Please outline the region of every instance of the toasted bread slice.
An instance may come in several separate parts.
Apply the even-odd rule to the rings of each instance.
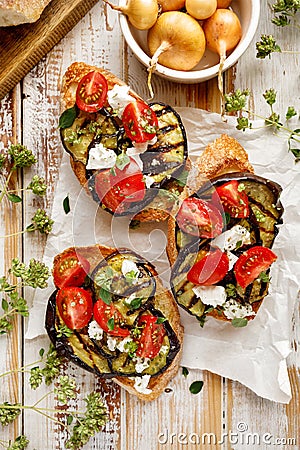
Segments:
[[[177,131],[178,143],[182,138],[181,150],[176,152],[174,136],[176,132],[174,119],[173,118],[169,128],[164,121],[164,117],[169,117],[171,108],[165,104],[167,111],[158,117],[162,117],[159,121],[162,131],[159,136],[158,143],[151,146],[149,157],[142,155],[143,165],[148,158],[147,166],[146,175],[153,169],[154,176],[150,175],[155,180],[157,170],[166,171],[166,175],[163,179],[163,189],[168,190],[170,185],[168,180],[174,173],[175,181],[177,176],[184,167],[184,163],[187,159],[187,143],[184,128],[179,116],[174,110],[172,110],[173,116],[178,118],[178,123],[177,128],[182,132]],[[62,79],[62,112],[74,106],[76,101],[76,91],[78,84],[83,77],[93,70],[99,72],[106,78],[108,85],[108,90],[113,89],[115,85],[126,86],[126,84],[116,76],[107,70],[86,64],[82,62],[74,62],[67,70]],[[150,197],[154,197],[150,194],[148,198],[146,194],[146,202],[142,202],[140,208],[137,204],[136,213],[133,211],[132,215],[133,219],[143,222],[163,221],[168,218],[172,207],[167,200],[164,203],[160,197],[159,203],[155,198],[151,201]],[[101,202],[93,191],[95,187],[90,181],[90,175],[87,174],[86,165],[82,160],[76,159],[68,149],[64,146],[68,152],[71,153],[70,158],[71,166],[80,183],[89,194],[91,194],[96,201]],[[176,168],[176,163],[178,156],[183,149],[183,162],[178,163],[178,171]],[[142,100],[140,96],[130,89],[128,94],[137,100]],[[165,164],[174,165],[173,169],[164,169]],[[154,181],[153,188],[160,187],[160,182]],[[159,162],[156,157],[161,147],[160,155],[162,158]],[[170,135],[171,144],[169,146],[168,139],[168,132]],[[155,166],[151,167],[152,160],[155,160]],[[171,155],[173,145],[175,153]],[[109,108],[107,101],[104,106]],[[177,186],[177,190],[182,188]],[[155,104],[156,107],[161,104]],[[169,152],[171,157],[168,157]]]
[[[267,252],[272,246],[278,231],[277,226],[282,223],[283,209],[279,199],[281,192],[281,187],[276,183],[255,175],[253,168],[248,159],[246,152],[236,140],[226,135],[222,136],[207,147],[196,163],[194,173],[190,173],[188,186],[181,195],[181,202],[168,222],[168,232],[167,255],[172,266],[171,283],[172,291],[179,305],[199,319],[204,321],[206,316],[212,316],[218,320],[231,321],[235,313],[224,313],[225,306],[229,308],[240,308],[241,312],[236,312],[237,317],[252,320],[255,316],[268,292],[269,284],[269,266],[265,262],[265,268],[260,268],[261,272],[267,271],[263,278],[259,278],[259,274],[244,287],[240,286],[235,272],[237,265],[234,265],[241,255],[245,255],[254,248],[266,247],[266,253],[258,255],[257,267],[263,267],[260,263],[269,254],[272,263],[277,257]],[[236,238],[236,246],[230,247],[229,241],[220,239],[215,241],[216,237],[221,237],[222,221],[220,215],[220,222],[219,231],[210,237],[192,235],[182,226],[182,217],[178,216],[178,223],[181,223],[181,229],[176,222],[176,216],[182,203],[185,199],[200,198],[209,200],[207,205],[213,205],[217,201],[215,189],[232,183],[245,194],[246,198],[239,194],[239,205],[246,212],[233,215],[228,215],[226,228],[227,238],[233,242]],[[217,285],[224,289],[222,295],[213,289],[213,298],[206,297],[204,282],[194,284],[187,275],[193,266],[209,254],[214,253],[218,248],[227,253],[228,257],[234,258],[232,264],[218,281],[209,282],[205,283],[212,288]],[[245,270],[241,268],[243,277],[251,274]],[[240,326],[246,322],[234,321]],[[194,174],[200,171],[197,180]],[[222,201],[218,196],[219,202],[226,201],[226,196]],[[202,266],[203,273],[207,270]],[[247,239],[241,236],[247,234]]]
[[[147,267],[155,279],[156,287],[155,295],[153,299],[153,308],[163,314],[175,334],[179,344],[179,348],[171,362],[166,369],[151,377],[147,388],[152,391],[148,393],[143,393],[136,390],[134,386],[135,379],[125,376],[113,376],[113,380],[122,387],[142,400],[149,401],[153,400],[159,396],[164,390],[170,381],[176,374],[178,370],[182,353],[183,335],[183,328],[180,322],[180,317],[177,305],[171,293],[162,284],[153,265],[148,263]],[[119,252],[126,251],[126,249],[118,249],[96,244],[95,246],[79,247],[68,249],[55,257],[54,262],[54,266],[60,263],[66,255],[75,250],[79,258],[85,258],[90,264],[90,273],[93,274],[94,270],[107,258]],[[55,330],[56,314],[55,301],[53,295],[49,300],[46,317],[46,329],[52,341],[56,344],[59,351],[78,364],[78,353],[71,355],[66,350],[66,345],[62,345],[58,338]],[[88,371],[91,368],[85,367]],[[85,364],[80,364],[83,368]],[[112,374],[107,374],[110,378]],[[106,373],[102,376],[106,377]]]

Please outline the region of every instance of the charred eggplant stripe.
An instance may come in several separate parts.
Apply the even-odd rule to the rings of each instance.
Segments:
[[[149,147],[143,155],[145,155],[148,153],[168,153],[174,150],[175,149],[182,147],[184,145],[183,141],[179,141],[179,142],[173,144],[165,143],[158,143],[158,145],[154,145],[153,147]]]
[[[251,208],[251,204],[255,205],[256,206],[261,210],[263,214],[275,220],[277,220],[277,218],[270,210],[265,208],[264,205],[249,195],[248,196],[249,202]]]

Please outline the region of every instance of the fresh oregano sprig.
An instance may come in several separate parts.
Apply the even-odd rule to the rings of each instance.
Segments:
[[[0,310],[0,334],[4,334],[12,330],[14,317],[18,315],[25,317],[29,315],[27,303],[25,299],[19,294],[20,289],[26,286],[34,288],[38,287],[44,289],[47,285],[47,281],[50,276],[50,272],[47,266],[43,263],[32,258],[27,266],[17,258],[14,258],[8,271],[6,276],[0,277],[0,293],[2,293],[2,300]],[[15,282],[14,277],[18,280]]]
[[[277,92],[273,89],[266,90],[263,96],[270,109],[270,115],[266,117],[263,117],[255,113],[250,109],[248,99],[250,92],[247,90],[239,90],[239,89],[231,93],[225,95],[225,108],[226,112],[239,112],[236,129],[244,131],[252,128],[252,123],[247,116],[250,115],[264,120],[267,127],[272,127],[276,132],[279,131],[287,138],[288,150],[292,152],[297,162],[300,157],[300,126],[292,129],[289,125],[289,121],[294,117],[299,116],[299,113],[295,110],[294,106],[288,106],[284,119],[284,123],[281,119],[280,116],[274,109],[274,105],[276,102]]]
[[[7,401],[0,404],[0,425],[5,426],[11,423],[18,418],[22,411],[32,410],[57,423],[65,429],[68,433],[68,438],[65,444],[66,448],[75,450],[79,449],[89,441],[89,439],[102,429],[108,419],[107,408],[104,404],[99,392],[90,392],[83,400],[86,404],[86,411],[75,410],[67,408],[63,410],[59,410],[60,418],[56,417],[58,410],[46,408],[39,405],[49,396],[55,396],[59,403],[68,407],[69,400],[76,398],[79,390],[74,379],[68,376],[59,374],[63,363],[63,360],[51,343],[49,349],[46,355],[42,348],[40,352],[40,359],[33,363],[17,369],[0,374],[0,378],[5,376],[9,376],[13,373],[19,372],[23,373],[30,372],[30,385],[32,389],[37,389],[43,381],[49,386],[56,379],[55,387],[48,392],[32,405],[24,405],[20,403],[11,403]],[[29,442],[25,435],[17,438],[13,444],[9,443],[10,447],[6,447],[15,450],[26,448]],[[5,442],[0,440],[0,444]]]
[[[278,0],[271,6],[273,13],[272,23],[280,27],[284,27],[289,25],[293,25],[300,28],[299,24],[296,20],[297,13],[300,9],[300,0]]]

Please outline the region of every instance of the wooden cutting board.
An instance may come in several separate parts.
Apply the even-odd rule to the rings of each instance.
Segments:
[[[40,18],[37,22],[29,24],[24,24],[12,27],[0,27],[0,100],[34,67],[42,57],[54,47],[75,25],[99,0],[52,0],[43,12]]]

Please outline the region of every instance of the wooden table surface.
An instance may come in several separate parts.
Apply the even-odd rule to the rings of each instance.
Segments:
[[[262,399],[241,384],[205,371],[191,370],[187,379],[182,376],[181,369],[170,385],[170,389],[154,402],[146,404],[129,395],[113,383],[103,382],[82,370],[70,365],[65,372],[76,377],[84,393],[96,388],[100,389],[109,406],[110,419],[103,431],[87,444],[85,448],[134,450],[214,448],[219,449],[256,449],[261,448],[300,449],[299,421],[300,387],[298,346],[300,325],[298,303],[292,320],[292,352],[288,359],[289,372],[292,389],[292,400],[286,405]],[[29,223],[37,207],[45,208],[50,213],[62,152],[57,127],[60,110],[60,81],[63,73],[72,62],[80,60],[109,69],[125,81],[144,98],[148,97],[145,68],[137,61],[122,38],[117,13],[98,3],[1,102],[0,121],[0,150],[20,141],[37,154],[38,162],[33,171],[14,175],[11,185],[17,188],[27,185],[34,172],[45,177],[48,187],[46,198],[41,200],[29,195],[21,205],[3,201],[0,206],[0,223],[1,235],[15,233]],[[276,35],[283,49],[295,49],[299,43],[299,31],[292,28],[280,30],[270,23],[271,14],[267,2],[262,1],[260,23],[254,41],[235,67],[224,74],[226,90],[250,88],[252,108],[263,117],[269,112],[262,95],[271,86],[278,92],[276,110],[283,115],[290,104],[299,111],[299,54],[273,54],[271,59],[261,60],[256,59],[255,43],[263,33]],[[25,434],[30,441],[29,449],[44,450],[63,449],[66,435],[55,423],[30,410],[25,410],[18,420],[6,427],[0,427],[0,441],[14,440],[19,434]],[[220,109],[216,79],[193,85],[176,84],[155,76],[153,80],[155,99],[177,106],[197,107],[218,113]],[[48,337],[40,337],[30,341],[25,340],[26,323],[18,319],[11,334],[0,336],[0,373],[31,363],[38,359],[39,348],[48,348]],[[0,239],[1,264],[0,277],[9,266],[12,258],[18,256],[26,262],[31,258],[42,258],[45,240],[40,234],[22,235]],[[37,392],[29,388],[27,375],[15,374],[1,378],[0,401],[23,402],[25,406],[32,404],[46,392],[42,386]],[[188,437],[194,434],[213,433],[217,440],[221,440],[222,433],[236,433],[243,428],[260,436],[260,443],[235,442],[235,438],[225,438],[223,443],[213,442],[201,444],[186,443],[183,433]],[[200,395],[192,395],[188,388],[192,380],[204,380],[204,386]],[[167,444],[159,443],[159,434],[166,431],[177,434]],[[57,408],[57,403],[53,397],[45,402],[49,408]],[[28,303],[32,301],[33,291],[29,287],[25,293]],[[263,436],[271,435],[272,439],[263,441]]]

